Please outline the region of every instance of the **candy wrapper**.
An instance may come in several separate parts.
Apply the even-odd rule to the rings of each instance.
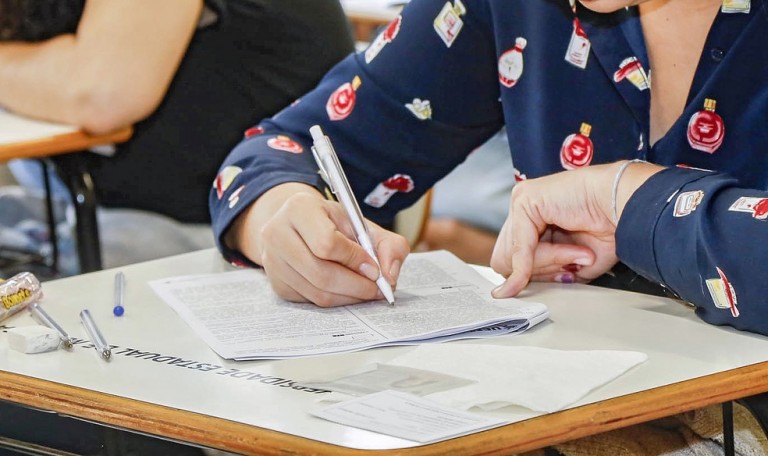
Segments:
[[[42,291],[40,281],[31,273],[27,272],[23,272],[13,276],[10,279],[0,282],[0,321],[4,320],[25,308],[31,303],[38,301],[42,296]]]

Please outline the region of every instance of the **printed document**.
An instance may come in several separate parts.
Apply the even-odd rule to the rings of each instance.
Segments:
[[[493,285],[463,261],[446,251],[411,254],[404,263],[395,295],[396,303],[393,307],[382,300],[334,308],[321,308],[311,304],[287,302],[276,296],[262,270],[249,269],[213,274],[175,277],[150,282],[151,287],[199,334],[216,353],[226,359],[277,359],[360,350],[382,346],[427,343],[459,339],[487,337],[521,332],[546,319],[548,315],[546,305],[513,299],[494,300],[490,294]]]

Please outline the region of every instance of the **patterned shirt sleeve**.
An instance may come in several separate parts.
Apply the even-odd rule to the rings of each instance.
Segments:
[[[763,276],[762,249],[754,247],[766,233],[768,213],[768,192],[741,188],[735,179],[725,174],[685,168],[670,168],[653,176],[633,194],[622,215],[616,234],[618,256],[630,267],[652,280],[662,283],[687,301],[696,306],[696,313],[704,320],[712,324],[729,325],[741,330],[768,334],[768,314],[765,310],[768,283]]]
[[[237,263],[249,263],[242,255],[227,248],[222,242],[222,237],[234,219],[266,190],[285,182],[303,182],[325,192],[311,152],[310,126],[319,124],[331,140],[365,216],[377,223],[388,226],[398,211],[412,204],[438,180],[466,158],[468,154],[496,132],[503,125],[495,53],[489,38],[490,13],[481,6],[468,10],[460,0],[426,0],[409,4],[398,18],[382,31],[365,51],[349,56],[328,73],[316,88],[270,119],[264,120],[247,131],[243,140],[225,160],[215,181],[209,199],[215,237],[226,258]]]

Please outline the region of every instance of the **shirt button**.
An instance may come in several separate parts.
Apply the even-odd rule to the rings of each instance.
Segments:
[[[719,62],[724,58],[725,52],[723,49],[717,48],[712,48],[711,51],[711,57],[714,61]]]

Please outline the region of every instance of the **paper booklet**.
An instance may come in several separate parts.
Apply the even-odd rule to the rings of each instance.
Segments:
[[[321,308],[314,305],[288,302],[276,296],[263,272],[253,269],[211,274],[175,277],[152,281],[150,285],[206,342],[215,352],[224,358],[237,360],[278,359],[352,351],[384,346],[417,344],[471,338],[481,338],[521,332],[548,318],[546,305],[514,299],[493,300],[490,293],[494,285],[461,260],[445,251],[410,254],[404,263],[395,294],[396,304],[391,306],[382,300],[334,308]]]

